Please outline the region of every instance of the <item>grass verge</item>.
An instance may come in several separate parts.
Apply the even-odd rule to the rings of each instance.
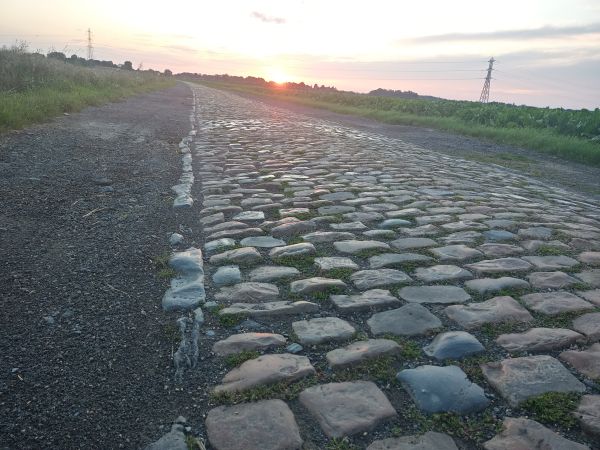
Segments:
[[[104,67],[80,67],[37,54],[26,53],[16,48],[1,48],[0,53],[0,132],[22,128],[34,123],[42,122],[65,113],[77,112],[86,107],[120,100],[131,95],[148,92],[172,86],[177,82],[173,78],[144,72]],[[28,81],[25,85],[22,80]]]

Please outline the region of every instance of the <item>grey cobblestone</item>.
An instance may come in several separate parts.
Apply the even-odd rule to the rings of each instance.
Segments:
[[[499,423],[526,398],[545,392],[600,392],[584,377],[596,373],[597,347],[589,347],[600,335],[594,314],[600,314],[600,206],[596,201],[497,167],[445,157],[402,141],[308,117],[222,92],[197,86],[195,113],[197,131],[188,144],[194,163],[194,198],[206,274],[206,298],[205,323],[214,334],[203,333],[198,347],[208,372],[200,389],[213,389],[225,372],[224,353],[207,354],[217,341],[226,342],[252,330],[268,333],[247,344],[233,342],[240,348],[266,353],[228,371],[238,375],[242,366],[261,373],[268,369],[261,361],[278,361],[286,345],[301,355],[307,372],[279,387],[287,368],[273,363],[275,378],[255,376],[238,414],[219,396],[208,418],[210,443],[216,448],[248,449],[239,429],[262,426],[252,411],[263,412],[266,403],[245,400],[255,398],[284,399],[276,405],[283,415],[281,448],[325,448],[331,437],[347,437],[359,448],[394,448],[396,444],[412,448],[456,448],[451,438],[439,434],[419,436],[408,412],[425,404],[394,381],[397,372],[421,366],[441,366],[447,358],[457,359],[457,389],[478,371],[471,358],[487,361],[477,382],[475,407]],[[465,448],[501,448],[509,437],[487,429],[466,438]],[[221,286],[222,265],[237,265],[241,274],[232,286]],[[401,343],[372,350],[380,358],[367,358],[374,337],[393,338]],[[597,427],[597,417],[585,406],[587,428]],[[335,373],[327,366],[327,353],[341,361]],[[265,428],[251,434],[253,444],[270,435]],[[249,283],[268,283],[269,289],[244,291]],[[568,431],[575,441],[587,442],[588,437],[575,430]],[[541,354],[511,359],[511,353],[523,351]],[[222,428],[228,434],[223,444],[218,435]],[[565,366],[555,359],[563,349]],[[544,439],[555,439],[542,430],[537,430]],[[347,370],[346,360],[359,364]],[[400,430],[401,437],[393,436],[391,429]]]

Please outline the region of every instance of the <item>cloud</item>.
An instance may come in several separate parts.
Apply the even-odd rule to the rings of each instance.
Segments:
[[[286,19],[281,17],[269,16],[260,12],[256,11],[253,11],[251,15],[254,18],[264,23],[281,24],[282,24],[286,23]]]
[[[555,26],[545,26],[540,28],[532,29],[503,30],[487,32],[463,33],[452,33],[424,36],[408,39],[409,42],[426,44],[431,43],[454,41],[469,41],[492,40],[527,40],[562,37],[572,37],[596,33],[600,33],[600,22],[595,24],[559,27]]]
[[[549,67],[559,67],[570,66],[590,61],[600,61],[600,48],[596,47],[590,47],[586,48],[573,48],[549,50],[533,50],[509,52],[504,52],[494,55],[504,64],[511,65],[515,65],[519,67],[536,67],[540,66]]]
[[[172,50],[185,53],[196,53],[197,49],[191,46],[186,45],[174,44],[166,44],[158,46],[160,47],[168,50]]]

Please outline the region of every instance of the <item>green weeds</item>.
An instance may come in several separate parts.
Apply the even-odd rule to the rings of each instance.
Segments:
[[[483,383],[485,380],[480,365],[493,361],[493,357],[486,355],[476,355],[469,357],[456,361],[448,361],[447,364],[454,364],[459,366],[465,373],[470,380],[476,383]]]
[[[335,372],[335,377],[337,381],[348,381],[360,379],[367,379],[387,383],[396,383],[396,375],[398,371],[394,366],[395,358],[391,357],[382,357],[370,360],[369,360],[359,365],[345,369],[340,370]]]
[[[401,352],[400,356],[406,360],[411,360],[419,358],[422,354],[422,350],[419,344],[408,339],[403,337],[390,334],[385,334],[380,338],[392,340],[399,344],[401,348]]]
[[[187,433],[186,438],[186,444],[187,450],[205,450],[205,447],[203,443],[197,438]]]
[[[349,442],[347,437],[343,438],[334,438],[329,441],[328,442],[325,447],[325,450],[355,450],[358,448]]]
[[[551,425],[557,425],[567,429],[577,426],[578,422],[573,413],[577,407],[581,398],[581,394],[575,393],[550,392],[529,399],[521,403],[520,407],[526,410],[536,420],[543,423]]]
[[[218,320],[221,326],[230,328],[235,326],[242,322],[246,317],[244,314],[218,314]]]
[[[273,385],[259,386],[243,392],[229,392],[211,393],[210,398],[211,402],[217,404],[235,404],[245,402],[250,402],[268,399],[280,399],[289,401],[297,398],[301,391],[311,386],[318,384],[318,379],[315,375],[295,382],[281,382]]]
[[[228,367],[236,367],[249,360],[258,358],[261,354],[257,351],[243,351],[238,353],[227,355],[225,358],[225,362]]]
[[[475,441],[479,444],[489,439],[502,430],[502,422],[487,411],[478,415],[462,416],[451,413],[424,415],[412,405],[399,411],[401,418],[412,424],[416,424],[420,433],[431,431],[443,432],[460,439]],[[406,434],[405,430],[398,426],[392,429],[392,433],[397,436]]]
[[[535,251],[535,254],[539,256],[559,256],[565,254],[565,250],[551,245],[543,244]]]
[[[157,271],[157,278],[165,280],[169,280],[176,277],[177,275],[176,271],[169,266],[169,261],[171,256],[171,252],[166,252],[151,259]]]
[[[534,325],[535,327],[550,328],[570,328],[573,320],[583,313],[580,311],[575,311],[571,312],[567,312],[551,316],[545,314],[539,313],[534,313],[535,320]]]
[[[518,333],[531,326],[531,324],[526,324],[519,322],[502,322],[500,323],[487,323],[481,326],[480,330],[486,337],[490,338],[494,338],[502,334]]]
[[[314,264],[314,255],[299,255],[295,256],[291,256],[283,257],[277,259],[277,264],[296,268],[304,274],[311,274],[315,272],[316,268]]]
[[[322,273],[322,277],[323,276],[328,278],[339,279],[343,281],[348,281],[350,277],[355,271],[355,269],[347,268],[334,268]]]
[[[345,289],[341,287],[332,286],[321,290],[312,292],[307,295],[311,298],[320,301],[324,301],[328,300],[331,295],[341,294],[345,292]]]

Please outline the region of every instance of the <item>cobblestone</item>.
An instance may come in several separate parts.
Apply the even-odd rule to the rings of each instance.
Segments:
[[[199,342],[202,382],[193,388],[209,392],[225,374],[219,392],[247,391],[249,398],[270,398],[227,407],[218,395],[207,412],[203,399],[199,401],[212,448],[237,450],[264,449],[326,448],[331,438],[347,437],[356,448],[454,449],[459,448],[535,448],[539,441],[558,448],[563,427],[507,418],[524,399],[547,392],[576,392],[593,396],[600,391],[586,378],[598,375],[597,350],[600,297],[600,203],[498,167],[444,157],[402,141],[308,117],[204,87],[198,87],[194,114],[197,131],[190,143],[196,183],[190,194],[202,237],[194,240],[182,232],[186,241],[202,247],[206,288],[205,327]],[[428,411],[482,412],[487,417],[506,419],[507,429],[496,436],[478,431],[460,440],[433,431],[418,436],[409,412],[416,407]],[[415,371],[417,366],[441,373],[425,390],[393,382],[398,372]],[[587,400],[578,409],[585,430],[600,430],[592,401]],[[248,350],[265,353],[225,372],[223,357],[236,354],[243,360]],[[589,436],[571,428],[568,439],[589,443]],[[239,267],[239,275],[224,276],[232,265]],[[382,424],[396,418],[396,410],[403,413],[400,423]],[[529,430],[532,442],[514,430]],[[399,428],[407,436],[395,437],[391,430]],[[567,448],[588,448],[569,440]],[[464,402],[475,387],[474,402]],[[444,406],[430,406],[444,398]],[[483,379],[477,366],[482,360]],[[265,289],[247,289],[257,284]]]

